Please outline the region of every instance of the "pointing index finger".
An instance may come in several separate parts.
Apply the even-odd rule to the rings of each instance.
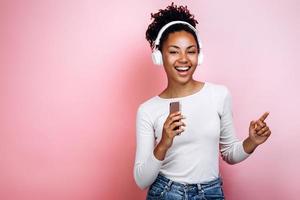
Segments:
[[[266,112],[258,119],[263,122],[267,117],[269,114],[269,112]]]

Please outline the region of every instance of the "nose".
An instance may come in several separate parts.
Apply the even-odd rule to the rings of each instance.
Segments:
[[[186,53],[182,53],[181,52],[180,57],[178,61],[182,63],[184,63],[188,62],[187,54]]]

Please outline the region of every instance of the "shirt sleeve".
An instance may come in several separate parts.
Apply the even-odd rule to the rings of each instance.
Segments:
[[[229,164],[235,164],[240,162],[246,159],[250,154],[246,153],[244,150],[243,146],[243,142],[238,140],[236,136],[235,131],[233,120],[232,105],[232,100],[231,95],[228,89],[226,87],[225,96],[223,102],[223,108],[221,116],[220,125],[220,150],[222,158],[225,161]]]
[[[162,161],[158,160],[154,155],[153,151],[155,146],[155,142],[154,131],[151,121],[147,114],[142,110],[140,106],[137,112],[136,121],[136,153],[134,167],[134,178],[137,184],[141,189],[145,189],[153,183],[157,176],[162,165]]]

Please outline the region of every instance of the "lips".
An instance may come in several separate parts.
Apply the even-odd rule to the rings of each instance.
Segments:
[[[178,73],[180,76],[184,76],[188,74],[188,73],[191,68],[190,66],[176,66],[175,68]]]

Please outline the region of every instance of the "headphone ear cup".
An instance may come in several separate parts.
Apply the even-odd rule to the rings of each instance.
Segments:
[[[161,65],[163,64],[162,55],[160,50],[157,49],[153,51],[152,54],[152,60],[155,65]]]
[[[202,51],[200,48],[200,53],[198,55],[198,65],[201,65],[203,62],[203,58],[204,56]]]

